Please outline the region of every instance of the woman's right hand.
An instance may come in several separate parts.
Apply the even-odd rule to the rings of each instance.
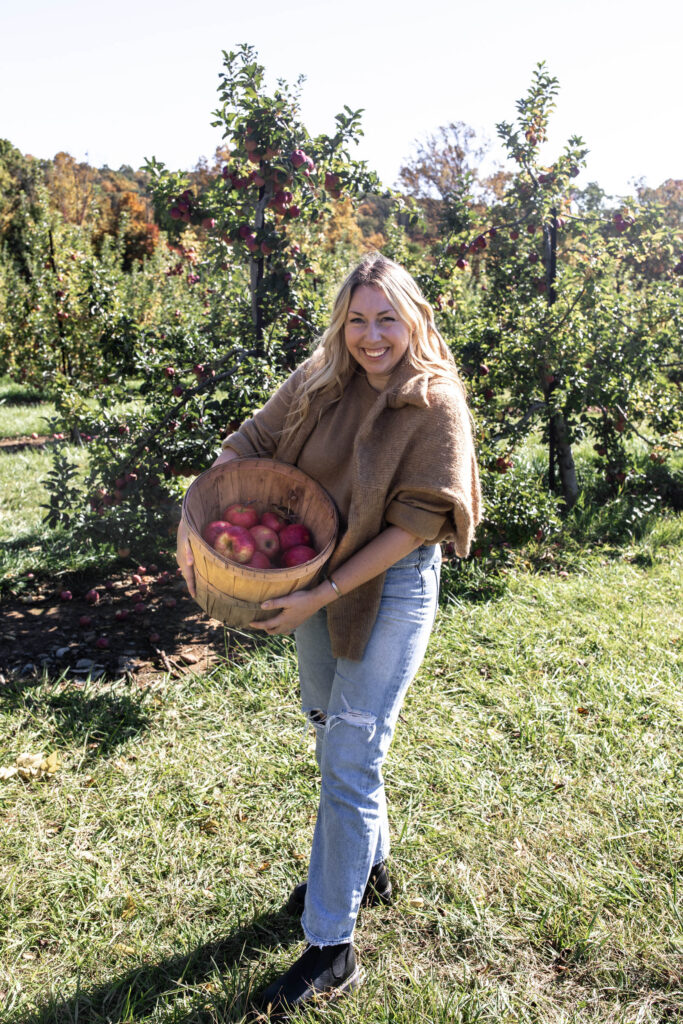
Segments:
[[[194,559],[189,540],[188,530],[184,520],[181,519],[177,533],[177,546],[176,557],[178,565],[184,578],[190,594],[193,598],[196,597],[196,589],[194,569]]]
[[[194,599],[196,595],[196,587],[194,569],[194,559],[189,540],[189,534],[185,522],[181,519],[177,533],[177,545],[176,558],[190,594]],[[212,465],[216,466],[240,457],[233,449],[227,448],[221,452]]]

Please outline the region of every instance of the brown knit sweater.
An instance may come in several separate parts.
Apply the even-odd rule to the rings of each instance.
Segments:
[[[289,440],[281,438],[292,413],[292,398],[309,365],[308,361],[298,368],[266,404],[222,443],[242,456],[262,456],[297,465],[315,479],[330,481],[330,467],[340,467],[340,477],[351,481],[342,488],[349,506],[340,508],[342,532],[327,569],[331,573],[392,523],[432,543],[453,539],[458,556],[467,556],[480,514],[480,488],[469,417],[463,395],[455,386],[417,371],[404,359],[392,373],[387,387],[372,400],[355,379],[348,382],[340,402],[331,405],[328,398],[314,395],[307,419]],[[361,660],[379,609],[384,579],[382,573],[326,607],[334,656]],[[355,424],[353,447],[332,447],[333,439],[345,431],[330,429],[330,416]]]

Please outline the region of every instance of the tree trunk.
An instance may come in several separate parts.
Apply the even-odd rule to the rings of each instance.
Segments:
[[[560,411],[556,411],[549,416],[549,487],[552,492],[555,488],[555,468],[558,470],[564,499],[567,509],[571,509],[578,499],[578,484],[566,420]],[[549,306],[553,305],[556,299],[554,284],[556,275],[557,239],[557,219],[556,210],[552,209],[552,224],[544,226],[544,253],[546,268],[547,301]],[[549,402],[553,384],[549,383],[543,387],[545,399]],[[556,367],[551,368],[556,371]]]
[[[550,425],[554,443],[556,465],[558,470],[564,499],[567,509],[571,509],[577,501],[579,494],[578,481],[569,436],[569,431],[564,416],[558,411],[551,415]]]
[[[252,321],[255,332],[255,346],[257,355],[261,357],[265,354],[263,348],[263,321],[261,305],[261,286],[264,275],[264,257],[259,255],[256,259],[253,254],[249,261],[250,273],[250,288]],[[270,190],[262,186],[259,193],[259,199],[255,209],[255,227],[258,232],[263,227],[264,221],[264,211],[270,194]]]

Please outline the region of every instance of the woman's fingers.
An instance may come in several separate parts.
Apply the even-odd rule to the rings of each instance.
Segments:
[[[178,530],[178,539],[176,555],[176,559],[191,596],[196,598],[196,587],[193,566],[194,562],[194,558],[185,526],[181,521]]]

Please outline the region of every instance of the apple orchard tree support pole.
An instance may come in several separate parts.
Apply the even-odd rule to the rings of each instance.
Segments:
[[[250,284],[252,321],[255,331],[256,349],[258,356],[263,356],[263,321],[261,305],[261,288],[264,275],[264,256],[255,257],[250,255]],[[270,191],[267,186],[261,186],[255,212],[255,232],[261,231],[264,223],[264,214]],[[263,171],[263,163],[259,167]]]
[[[550,307],[554,304],[556,297],[554,286],[556,275],[557,216],[555,208],[552,208],[552,225],[543,224],[544,242],[544,259],[546,270],[546,290],[547,302]],[[548,482],[549,490],[554,493],[556,486],[555,471],[556,459],[555,430],[553,417],[549,417],[548,427],[549,433],[549,449]],[[552,387],[548,384],[546,395],[546,404]]]

